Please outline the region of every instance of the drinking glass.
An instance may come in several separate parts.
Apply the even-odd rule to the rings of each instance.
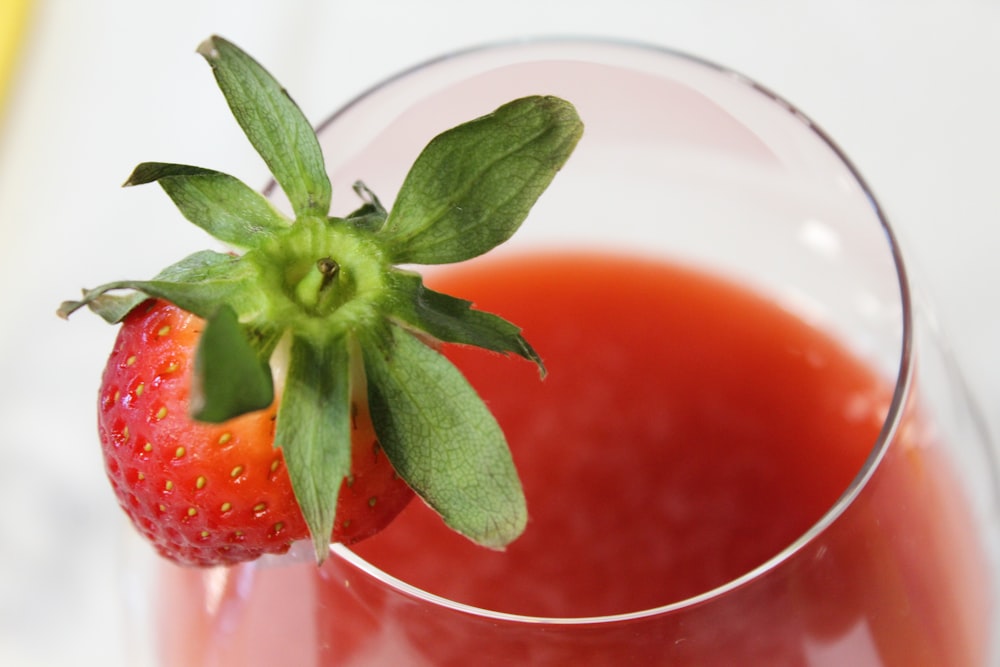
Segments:
[[[835,340],[883,382],[884,391],[840,397],[846,419],[876,421],[863,458],[843,489],[803,531],[722,582],[612,611],[570,606],[557,614],[534,610],[528,601],[514,610],[487,608],[421,587],[362,556],[366,549],[332,545],[329,560],[320,568],[296,546],[288,555],[236,567],[203,570],[157,565],[156,631],[161,665],[554,665],[983,666],[998,660],[998,488],[991,444],[922,295],[907,270],[895,235],[869,186],[835,143],[804,114],[774,93],[735,71],[660,47],[609,41],[560,39],[496,44],[455,53],[417,66],[375,86],[330,117],[318,130],[335,190],[333,212],[342,216],[359,206],[351,185],[359,178],[388,205],[421,147],[435,134],[523,95],[556,95],[574,102],[586,127],[578,148],[513,239],[495,252],[512,258],[524,253],[581,251],[689,266],[750,290]],[[648,588],[652,581],[612,562],[595,571],[590,583],[610,593]],[[593,533],[560,553],[536,554],[560,567],[617,536]],[[561,597],[556,581],[507,582],[504,574],[491,585],[499,591],[525,585]],[[559,464],[559,453],[536,452],[532,461],[550,458],[545,470],[522,467],[526,488]],[[817,448],[805,459],[819,469],[830,464],[836,452]],[[800,445],[807,449],[828,424],[810,423]],[[762,372],[745,379],[762,387],[781,380]],[[666,472],[649,494],[670,491]],[[584,462],[599,455],[582,447],[573,454]],[[734,539],[756,545],[761,536],[737,533]],[[474,576],[471,559],[468,572],[455,568],[454,580]]]

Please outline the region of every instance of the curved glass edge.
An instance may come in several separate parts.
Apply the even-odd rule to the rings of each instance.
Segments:
[[[593,46],[661,55],[702,66],[752,89],[783,109],[797,122],[801,123],[828,147],[849,172],[868,199],[875,218],[883,230],[896,272],[901,307],[902,333],[898,372],[888,410],[879,435],[861,469],[844,492],[817,522],[790,545],[760,565],[722,585],[692,597],[655,607],[619,614],[583,617],[540,617],[506,613],[464,604],[436,595],[398,579],[365,560],[342,544],[331,544],[331,554],[402,594],[432,605],[491,620],[542,625],[588,625],[624,622],[654,617],[692,607],[722,596],[767,574],[802,550],[840,517],[862,491],[877,469],[898,429],[911,392],[913,379],[913,310],[910,283],[898,240],[871,188],[858,169],[834,140],[800,109],[770,89],[736,70],[684,52],[648,42],[588,36],[541,36],[513,40],[492,42],[442,54],[400,71],[361,92],[316,126],[319,133],[368,97],[416,73],[471,55],[546,46],[584,47]],[[262,190],[269,195],[277,185],[272,181]]]

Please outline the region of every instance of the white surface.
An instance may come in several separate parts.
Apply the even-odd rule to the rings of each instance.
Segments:
[[[262,185],[266,172],[229,115],[204,62],[193,51],[212,32],[225,35],[254,54],[281,79],[314,122],[386,75],[430,56],[483,41],[555,34],[617,36],[666,45],[732,67],[777,91],[818,122],[849,154],[874,189],[903,238],[905,251],[935,295],[961,364],[996,432],[1000,410],[1000,321],[998,306],[1000,227],[1000,4],[987,0],[788,2],[672,2],[506,0],[499,3],[364,0],[356,2],[200,2],[138,3],[127,0],[51,0],[38,4],[16,85],[0,129],[0,287],[2,291],[0,449],[0,664],[18,666],[86,664],[125,665],[123,620],[116,571],[121,565],[121,522],[103,475],[94,429],[93,396],[115,330],[85,313],[66,324],[53,315],[57,304],[80,287],[122,277],[143,277],[207,242],[199,230],[183,223],[159,188],[118,189],[136,162],[153,159],[211,166]]]

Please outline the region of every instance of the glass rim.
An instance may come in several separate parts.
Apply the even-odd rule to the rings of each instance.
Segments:
[[[653,43],[621,38],[593,36],[535,36],[487,42],[442,53],[398,71],[360,92],[323,120],[316,128],[318,134],[366,99],[399,81],[429,69],[469,56],[501,51],[560,46],[584,48],[590,46],[628,50],[680,60],[704,67],[750,88],[785,110],[794,120],[801,123],[827,147],[848,171],[866,197],[873,213],[884,234],[894,267],[900,298],[901,333],[899,363],[890,401],[878,435],[860,469],[847,488],[816,522],[790,544],[759,565],[720,585],[689,597],[662,605],[626,612],[593,616],[536,616],[498,611],[458,602],[430,592],[396,577],[369,562],[342,543],[331,544],[330,553],[362,573],[403,595],[424,603],[488,620],[537,625],[578,626],[617,623],[651,618],[687,609],[720,597],[766,575],[804,549],[841,516],[863,490],[877,469],[896,433],[911,389],[913,372],[913,317],[911,288],[898,239],[872,189],[842,148],[816,123],[796,106],[766,86],[734,69],[680,50]],[[263,191],[270,195],[276,185],[272,180]]]

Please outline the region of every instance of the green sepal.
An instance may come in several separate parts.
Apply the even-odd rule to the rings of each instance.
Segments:
[[[188,220],[205,230],[215,238],[238,248],[252,248],[260,245],[264,237],[273,235],[289,227],[291,222],[276,210],[265,197],[233,176],[213,170],[185,165],[154,162],[146,162],[137,166],[123,185],[130,186],[158,182]]]
[[[383,226],[387,218],[387,211],[374,193],[360,180],[354,183],[353,189],[363,201],[362,206],[349,214],[346,220],[357,228],[369,231],[376,231]]]
[[[83,290],[81,301],[63,301],[56,313],[64,319],[84,305],[104,319],[108,324],[115,324],[120,322],[136,307],[149,298],[145,293],[130,291],[125,294],[116,294],[100,292],[101,288],[94,290]]]
[[[274,390],[267,362],[280,339],[288,344],[289,363],[277,419],[275,445],[283,450],[293,489],[311,533],[318,561],[326,557],[340,489],[350,471],[352,392],[368,388],[369,409],[380,443],[401,477],[454,529],[486,547],[502,548],[523,532],[527,519],[524,495],[503,434],[488,408],[449,360],[423,342],[427,337],[521,356],[545,368],[516,326],[465,301],[426,288],[420,278],[392,265],[450,263],[478,256],[511,237],[573,149],[583,128],[571,104],[553,97],[524,97],[432,139],[407,176],[390,212],[362,182],[353,185],[363,204],[345,218],[330,216],[331,190],[318,140],[300,109],[268,72],[235,45],[214,36],[200,46],[237,121],[289,199],[295,218],[294,225],[238,179],[212,170],[166,163],[140,163],[125,185],[158,181],[186,217],[221,241],[248,251],[242,258],[211,251],[195,253],[149,280],[116,281],[85,292],[81,300],[63,302],[58,313],[64,317],[85,305],[113,324],[148,297],[162,298],[208,321],[195,359],[203,401],[195,418],[217,422],[270,403]]]
[[[521,329],[512,323],[492,313],[473,309],[470,301],[435,291],[425,286],[420,275],[396,269],[389,273],[389,286],[393,293],[392,312],[394,317],[408,327],[426,333],[442,342],[475,346],[503,354],[515,354],[538,365],[540,374],[544,377],[545,369],[542,359],[522,335]]]
[[[275,446],[282,448],[293,489],[310,532],[318,562],[322,562],[327,556],[340,486],[350,471],[351,449],[351,371],[349,339],[344,336],[319,345],[304,337],[293,337],[289,354],[289,364],[277,420]]]
[[[480,545],[500,550],[523,533],[527,518],[524,494],[503,433],[492,414],[465,378],[448,359],[399,327],[391,327],[392,349],[365,344],[364,359],[370,413],[379,442],[396,471],[430,507],[440,514],[446,524]]]
[[[288,198],[296,217],[307,215],[328,215],[332,192],[319,142],[312,127],[298,106],[279,83],[256,60],[222,37],[212,36],[199,46],[198,51],[209,63],[234,116]]]
[[[252,343],[255,339],[248,336],[231,307],[223,305],[207,320],[198,342],[191,388],[190,409],[193,418],[207,423],[221,423],[236,416],[269,407],[274,399],[274,385],[266,350],[256,350]]]
[[[205,319],[215,313],[220,305],[254,298],[254,292],[246,288],[254,282],[257,270],[250,264],[233,255],[207,250],[195,253],[165,269],[152,280],[128,280],[111,282],[85,292],[81,300],[63,302],[57,312],[64,318],[86,305],[110,323],[117,323],[136,305],[149,297],[161,298]],[[121,289],[135,290],[142,295],[129,295],[123,299],[111,297],[108,292]]]
[[[534,96],[519,99],[501,106],[492,113],[460,125],[435,137],[421,153],[406,176],[386,222],[379,234],[384,240],[393,263],[438,264],[457,262],[483,254],[508,239],[519,227],[538,198],[570,155],[582,133],[582,124],[572,104],[558,98]]]

